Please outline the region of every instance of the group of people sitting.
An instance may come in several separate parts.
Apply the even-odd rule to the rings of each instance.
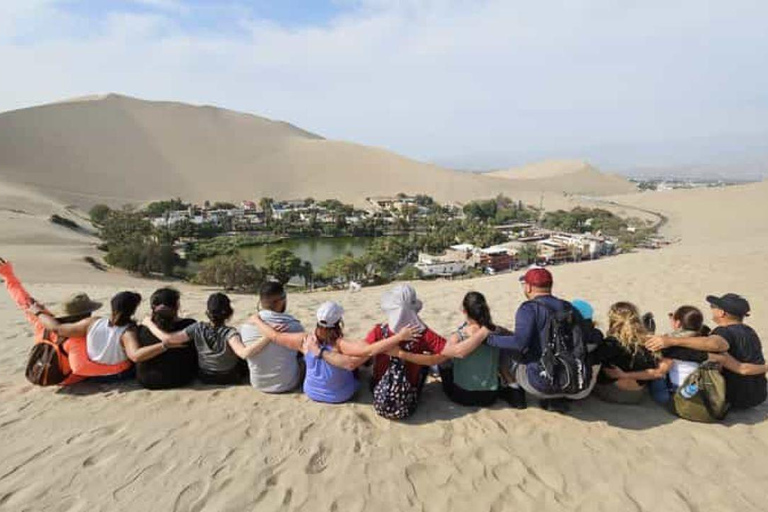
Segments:
[[[431,370],[439,376],[445,393],[453,402],[470,406],[489,406],[500,398],[516,408],[526,408],[528,395],[537,399],[546,410],[566,411],[569,402],[593,395],[614,403],[637,404],[648,394],[658,403],[667,403],[689,375],[707,360],[719,364],[726,382],[727,400],[733,408],[750,408],[765,401],[767,367],[757,333],[743,322],[750,312],[749,302],[736,294],[706,297],[716,329],[707,329],[701,309],[684,305],[669,314],[670,334],[657,335],[652,315],[644,315],[631,303],[619,302],[610,307],[605,335],[598,328],[591,305],[583,300],[566,301],[553,296],[553,275],[544,268],[530,268],[520,280],[526,301],[517,309],[514,333],[494,323],[485,297],[477,292],[468,292],[461,303],[464,321],[445,337],[430,329],[419,316],[422,306],[412,285],[398,284],[382,294],[381,308],[385,321],[374,326],[362,341],[345,335],[342,306],[328,301],[316,310],[316,324],[309,331],[287,311],[287,296],[282,284],[267,281],[259,292],[259,309],[238,328],[228,325],[234,313],[229,297],[219,292],[208,297],[206,322],[180,317],[180,292],[171,288],[159,288],[150,298],[151,315],[137,323],[134,317],[142,296],[126,290],[112,297],[109,317],[93,316],[102,306],[81,292],[64,303],[62,316],[56,316],[29,295],[14,274],[11,264],[0,258],[0,273],[13,300],[24,310],[37,333],[54,333],[63,340],[72,373],[62,384],[71,384],[86,378],[112,382],[134,377],[149,390],[182,387],[197,379],[206,384],[229,385],[248,383],[265,393],[285,393],[300,389],[315,402],[339,403],[353,400],[360,386],[359,367],[372,363],[370,383],[375,396],[411,392],[416,402]],[[588,380],[578,393],[554,392],[542,357],[552,318],[565,311],[573,312],[587,346]],[[393,385],[393,375],[401,375],[404,385]],[[380,386],[385,379],[390,387]]]

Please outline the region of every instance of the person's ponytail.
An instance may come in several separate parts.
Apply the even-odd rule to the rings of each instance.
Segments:
[[[478,292],[469,292],[464,297],[462,305],[468,317],[479,325],[487,328],[492,331],[496,331],[496,327],[492,320],[490,309],[484,296]]]

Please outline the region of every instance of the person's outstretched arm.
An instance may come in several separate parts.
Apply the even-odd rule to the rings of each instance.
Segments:
[[[146,317],[142,322],[142,325],[149,329],[152,334],[163,343],[170,346],[182,345],[188,342],[190,338],[185,329],[171,333],[166,332],[161,329],[152,321],[150,317]]]
[[[482,327],[473,334],[461,342],[454,344],[447,344],[440,355],[449,358],[465,358],[477,349],[488,337],[491,333],[491,331],[485,327]]]
[[[144,347],[140,345],[136,331],[133,329],[128,329],[122,334],[121,341],[124,349],[128,358],[135,363],[140,363],[154,358],[165,352],[170,347],[161,341]]]
[[[387,354],[393,357],[397,357],[407,362],[423,366],[431,366],[440,364],[452,358],[445,354],[446,350],[460,343],[458,334],[454,333],[447,341],[441,353],[437,354],[419,354],[406,351],[398,347],[396,347],[387,352]]]
[[[653,352],[657,352],[667,348],[675,346],[688,348],[705,352],[726,352],[729,348],[728,342],[722,337],[718,335],[710,335],[699,337],[682,337],[656,336],[650,337],[645,343],[645,348]]]
[[[82,337],[86,336],[91,324],[96,319],[93,317],[89,317],[74,323],[60,323],[52,314],[48,312],[44,306],[34,301],[28,309],[28,312],[36,316],[45,329],[56,333],[57,335],[65,337]]]
[[[246,359],[251,356],[255,355],[262,351],[270,342],[269,338],[263,336],[257,339],[254,343],[247,345],[243,343],[241,336],[238,334],[230,337],[228,343],[237,356],[242,359]]]
[[[272,338],[268,339],[268,342],[271,341],[288,349],[296,351],[301,351],[303,336],[302,338],[294,337],[287,339],[284,337],[280,337],[280,339]],[[246,322],[256,326],[257,328],[261,324],[258,322],[264,323],[258,313],[251,316]],[[279,333],[284,333],[288,326],[287,324],[267,324]],[[300,334],[298,333],[291,333],[294,334]],[[306,333],[301,333],[303,335]]]
[[[746,376],[749,375],[760,375],[768,373],[768,364],[757,364],[740,362],[728,353],[711,353],[709,356],[709,360],[719,363],[725,368],[733,373]]]
[[[369,358],[353,356],[341,353],[337,350],[330,350],[326,348],[322,350],[322,359],[332,366],[351,371],[356,369],[365,363]],[[307,335],[302,345],[302,351],[304,354],[311,353],[316,357],[320,357],[321,349],[316,337],[313,335]]]
[[[641,371],[625,372],[618,368],[614,367],[604,367],[603,372],[610,378],[619,380],[626,379],[640,381],[645,381],[656,380],[665,377],[671,369],[673,361],[670,359],[664,358],[659,361],[657,368],[643,370]]]
[[[265,322],[256,314],[249,319],[249,322],[256,326],[259,330],[263,337],[289,348],[294,348],[299,351],[304,339],[307,335],[306,333],[287,333],[281,332]]]
[[[419,332],[415,327],[407,326],[394,335],[379,341],[369,344],[363,341],[351,341],[344,339],[340,339],[337,343],[340,352],[346,355],[367,358],[386,352],[403,342],[408,341],[418,336]]]

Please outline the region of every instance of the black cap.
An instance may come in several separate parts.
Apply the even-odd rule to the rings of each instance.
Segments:
[[[749,316],[750,310],[750,306],[747,300],[737,294],[729,293],[719,297],[713,296],[711,295],[706,297],[707,302],[711,305],[725,312],[734,316],[741,317]]]

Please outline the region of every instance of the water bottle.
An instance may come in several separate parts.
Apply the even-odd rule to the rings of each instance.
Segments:
[[[684,398],[689,399],[696,395],[699,389],[697,383],[691,383],[686,386],[681,390],[681,394]]]

